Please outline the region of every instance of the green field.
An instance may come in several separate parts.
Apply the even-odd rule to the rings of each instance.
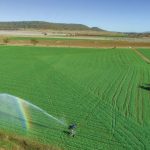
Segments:
[[[63,118],[67,123],[76,122],[78,126],[77,131],[77,135],[72,139],[65,134],[66,128],[47,118],[42,114],[31,111],[31,128],[26,131],[22,130],[20,126],[17,122],[13,125],[3,121],[3,114],[0,109],[0,129],[4,131],[17,133],[30,138],[38,140],[42,142],[57,145],[67,150],[123,150],[144,150],[149,149],[150,145],[150,92],[149,88],[143,88],[150,85],[150,65],[140,58],[135,52],[130,49],[116,49],[60,48],[28,47],[23,47],[1,46],[0,49],[0,93],[8,93],[22,98],[29,101],[45,110],[50,114],[58,118]],[[150,51],[145,50],[144,54],[150,56]]]

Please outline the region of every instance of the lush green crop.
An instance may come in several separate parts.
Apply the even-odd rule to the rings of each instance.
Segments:
[[[150,65],[143,61],[135,52],[130,49],[104,49],[70,48],[54,48],[32,47],[22,47],[0,46],[0,93],[9,93],[27,100],[40,107],[58,118],[64,118],[68,124],[72,122],[76,122],[78,126],[77,130],[77,134],[75,138],[70,138],[65,134],[66,128],[60,125],[57,125],[43,115],[35,112],[31,116],[31,127],[28,131],[24,132],[21,131],[19,126],[16,125],[12,128],[7,124],[0,122],[0,128],[4,130],[8,130],[12,132],[17,132],[31,138],[35,138],[46,143],[56,144],[66,149],[77,150],[90,150],[105,149],[109,150],[134,149],[148,149],[150,146],[150,101],[150,92],[148,87],[150,83]]]

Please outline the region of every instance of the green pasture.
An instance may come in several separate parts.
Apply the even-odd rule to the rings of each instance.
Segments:
[[[11,120],[13,121],[12,117],[0,111],[0,129],[9,132],[16,134],[17,133],[24,136],[41,141],[43,143],[47,143],[59,146],[67,150],[144,150],[149,149],[150,145],[150,71],[150,66],[132,50],[123,48],[117,49],[71,48],[55,48],[33,47],[5,46],[0,46],[0,93],[8,93],[22,98],[38,106],[57,118],[62,119],[68,124],[73,122],[77,123],[77,133],[74,138],[70,138],[66,133],[67,127],[63,126],[48,118],[42,114],[29,108],[30,118],[30,128],[26,130],[21,127],[19,120],[14,123],[10,124]],[[147,50],[139,49],[142,53],[148,56],[150,54]],[[9,120],[6,119],[8,116]]]

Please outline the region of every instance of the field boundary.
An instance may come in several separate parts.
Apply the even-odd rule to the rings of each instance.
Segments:
[[[132,48],[133,51],[143,59],[146,63],[150,64],[150,59],[145,56],[145,55],[140,52],[135,48]]]
[[[40,38],[40,39],[36,37],[32,37],[28,39],[23,39],[19,40],[12,37],[5,37],[0,36],[0,45],[25,45],[40,46],[44,46],[48,47],[52,46],[59,47],[84,47],[89,48],[87,47],[96,48],[124,48],[135,47],[137,48],[142,47],[146,47],[146,48],[150,47],[150,42],[136,41],[131,40],[130,42],[125,40],[117,40],[113,39],[109,40],[103,39],[88,39],[66,38],[67,39],[61,38],[48,38],[52,40],[48,40],[45,38]]]

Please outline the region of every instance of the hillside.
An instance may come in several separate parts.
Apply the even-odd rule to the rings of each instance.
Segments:
[[[101,29],[96,27],[92,28],[94,27],[91,28],[85,25],[81,24],[73,24],[57,23],[52,23],[40,21],[22,21],[18,22],[0,22],[0,30],[11,30],[28,29],[43,29],[60,30],[89,30],[96,31],[94,30],[99,31],[105,31]]]

